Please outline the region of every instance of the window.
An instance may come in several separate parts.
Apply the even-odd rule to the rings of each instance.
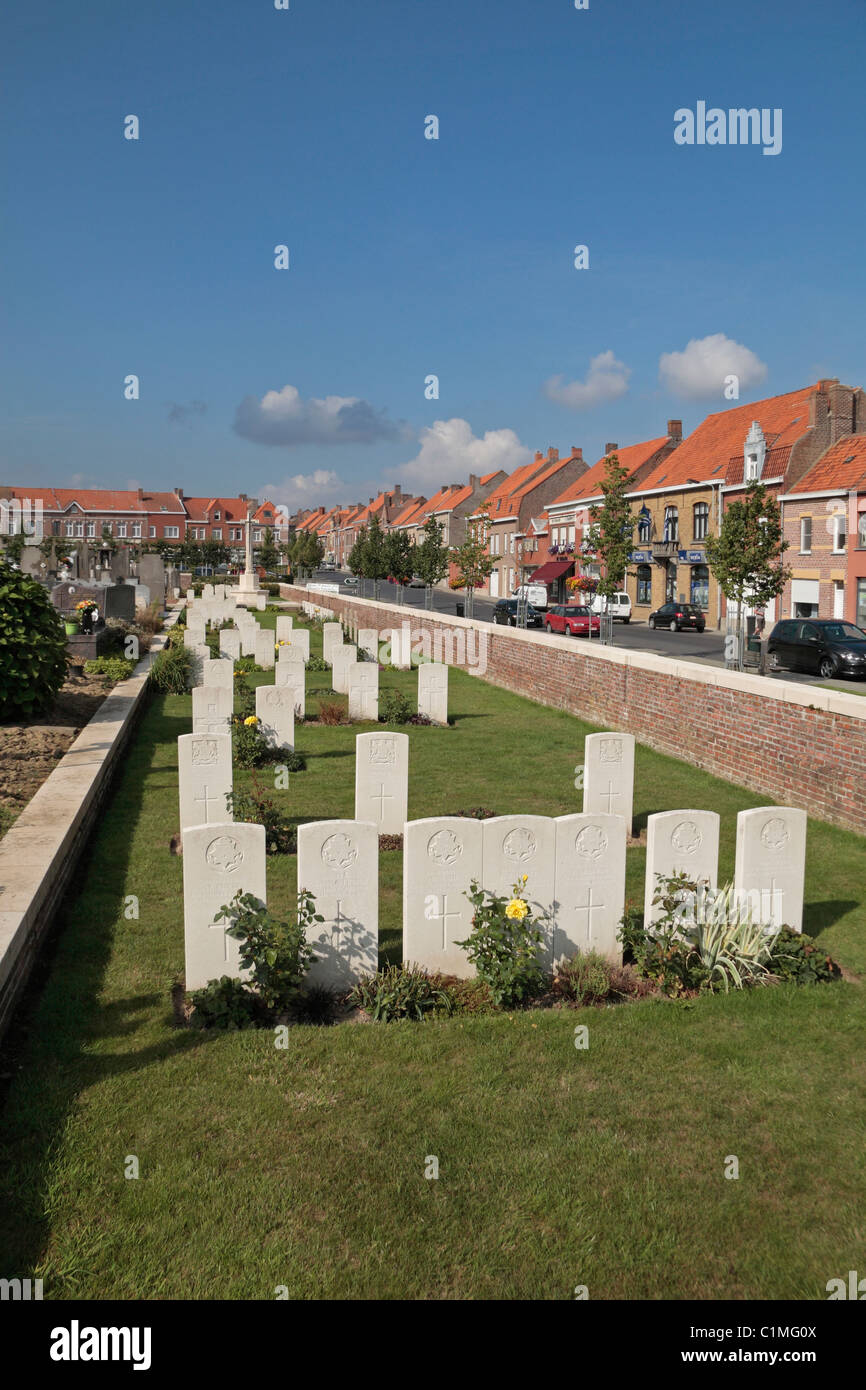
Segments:
[[[745,471],[745,478],[746,482],[758,480],[758,457],[756,453],[750,453],[746,456]]]
[[[56,536],[60,536],[60,522],[55,519],[52,523],[52,534]]]
[[[809,516],[803,516],[800,520],[800,553],[805,554],[811,553],[812,533],[812,518]]]
[[[664,538],[665,542],[673,543],[678,542],[679,538],[678,521],[678,508],[670,506],[665,508],[664,523]]]
[[[168,539],[179,539],[179,527],[175,526],[166,526],[164,529],[164,536]]]
[[[573,545],[575,540],[575,527],[572,525],[568,527],[568,543]]]
[[[74,536],[74,523],[68,521],[65,525],[65,534],[68,538]]]
[[[214,527],[212,531],[212,539],[222,541],[222,528],[218,528]]]
[[[84,525],[83,521],[76,521],[74,524],[74,533],[76,537],[83,537],[84,533]]]
[[[640,564],[637,568],[637,605],[650,605],[652,601],[652,567],[648,564]]]
[[[858,523],[858,548],[866,548],[866,511],[859,516]]]
[[[149,526],[149,534],[150,538],[155,538],[157,533],[155,526]]]
[[[121,538],[126,538],[127,534],[127,521],[118,522],[118,536]]]
[[[691,570],[690,603],[696,607],[705,610],[709,609],[709,570],[707,565],[694,565]]]
[[[217,510],[213,514],[213,521],[221,521],[221,512]]]
[[[833,554],[845,553],[847,540],[847,519],[844,512],[837,512],[832,516]]]
[[[142,522],[132,522],[132,538],[139,539],[141,538],[142,530]]]
[[[86,524],[86,534],[88,538],[95,537],[95,521],[88,521]]]
[[[866,579],[861,578],[857,580],[857,603],[855,620],[858,627],[866,629]]]
[[[637,534],[639,543],[645,544],[649,542],[651,537],[651,518],[647,515],[641,515],[638,522]]]
[[[262,533],[261,529],[256,529],[253,536],[254,542],[259,543],[262,539]]]
[[[709,507],[707,503],[701,502],[694,505],[694,519],[693,537],[695,541],[703,540],[708,536],[709,515]]]

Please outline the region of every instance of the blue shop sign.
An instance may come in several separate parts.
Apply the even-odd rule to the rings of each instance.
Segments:
[[[650,563],[652,558],[651,551],[636,550],[631,553],[630,562],[633,563]]]
[[[699,564],[705,563],[705,555],[703,551],[697,550],[689,550],[681,549],[678,553],[678,560],[686,563]]]

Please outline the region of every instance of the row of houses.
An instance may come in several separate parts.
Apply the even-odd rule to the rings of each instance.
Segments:
[[[25,485],[0,485],[0,504],[5,520],[4,530],[9,534],[20,528],[21,508],[25,509],[25,519],[41,507],[41,533],[63,540],[99,540],[107,534],[117,541],[135,543],[154,541],[212,540],[237,549],[244,545],[246,520],[250,514],[254,543],[260,543],[269,528],[279,543],[288,539],[289,523],[287,514],[271,501],[260,502],[241,493],[238,497],[187,497],[180,486],[169,492],[151,492],[141,488],[125,490],[33,487]],[[3,503],[20,503],[18,510]]]
[[[635,444],[607,443],[603,456],[590,467],[576,446],[564,458],[552,447],[510,475],[501,472],[442,486],[431,499],[404,496],[398,487],[350,507],[337,506],[298,513],[292,525],[319,535],[328,561],[344,568],[357,535],[375,514],[385,528],[402,528],[416,535],[431,515],[442,525],[446,544],[460,545],[468,524],[487,515],[489,556],[495,562],[486,590],[492,598],[510,595],[524,581],[546,583],[551,603],[566,598],[568,580],[582,574],[597,578],[598,568],[582,559],[581,549],[593,506],[600,505],[607,458],[615,452],[629,477],[629,497],[635,519],[635,545],[626,582],[636,619],[671,600],[696,604],[717,627],[724,618],[724,601],[707,563],[706,539],[718,533],[725,510],[756,480],[779,500],[792,578],[784,594],[765,611],[768,623],[780,617],[838,617],[866,626],[866,392],[825,378],[811,386],[711,415],[684,439],[680,420],[669,420],[664,435]]]

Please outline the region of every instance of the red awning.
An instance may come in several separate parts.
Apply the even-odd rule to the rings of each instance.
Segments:
[[[574,564],[573,560],[565,561],[550,561],[544,564],[530,576],[526,582],[531,583],[541,583],[548,584],[561,577],[573,568]]]

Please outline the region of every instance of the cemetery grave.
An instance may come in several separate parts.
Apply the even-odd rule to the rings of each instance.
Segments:
[[[64,925],[26,1045],[25,1074],[10,1093],[5,1183],[12,1191],[23,1179],[55,1192],[49,1215],[8,1207],[0,1235],[17,1268],[39,1260],[55,1296],[269,1298],[272,1285],[287,1282],[294,1297],[569,1297],[576,1266],[597,1297],[693,1296],[697,1268],[704,1297],[800,1297],[842,1259],[856,1265],[853,1237],[864,1099],[838,1073],[839,1028],[850,1051],[866,1041],[860,986],[763,990],[704,998],[686,1016],[668,1002],[589,1011],[547,1009],[438,1019],[417,1027],[292,1027],[286,1050],[276,1049],[272,1032],[204,1034],[173,1026],[167,992],[184,968],[182,881],[194,860],[171,855],[167,840],[178,819],[177,738],[192,735],[194,695],[158,697],[144,716]],[[290,776],[283,796],[326,911],[329,945],[344,932],[371,961],[368,925],[378,893],[380,961],[402,959],[404,860],[420,822],[434,817],[439,900],[423,925],[455,938],[449,871],[459,837],[463,855],[487,855],[498,889],[509,890],[511,869],[532,864],[526,894],[545,904],[557,834],[571,846],[611,814],[621,830],[625,902],[641,908],[648,846],[625,840],[625,820],[585,801],[573,774],[592,728],[451,669],[448,674],[454,728],[295,724],[296,746],[307,756],[307,772]],[[807,834],[804,927],[853,972],[866,970],[866,915],[862,901],[862,840],[850,833],[810,820]],[[357,734],[408,739],[408,810],[414,824],[402,849],[378,851],[379,880],[352,880],[363,850],[354,837]],[[760,798],[639,746],[635,751],[634,832],[644,832],[651,817],[688,807],[718,815],[718,882],[734,879],[738,814],[761,806]],[[590,866],[573,884],[575,909],[584,925],[603,925],[610,882],[592,879],[593,856],[612,852],[595,835],[580,840]],[[764,1180],[735,1194],[707,1180],[728,1150],[732,1117],[745,1158],[760,1163]],[[297,855],[276,855],[265,863],[268,909],[289,916],[297,884]],[[208,873],[230,877],[250,825],[208,839]],[[767,854],[788,854],[792,826],[768,807],[756,832]],[[378,672],[380,687],[417,699],[418,673],[387,667]],[[330,670],[306,673],[306,712],[314,716],[332,681]],[[119,1150],[141,1154],[146,1183],[118,1185]],[[235,949],[210,915],[220,891],[197,904],[217,954]],[[443,1179],[435,1194],[424,1181],[422,1160],[439,1153]],[[765,861],[742,861],[739,872],[771,892]],[[750,1234],[735,1270],[724,1255],[734,1230]],[[584,1054],[574,1048],[574,1024],[588,1019],[592,1043]],[[477,805],[494,809],[498,819],[440,818]],[[271,669],[247,676],[251,688],[277,687]],[[697,1183],[705,1193],[699,1219],[688,1219]],[[342,969],[342,957],[324,953],[323,976]],[[796,1212],[802,1239],[779,1241]],[[736,1077],[735,1090],[717,1091],[720,1068]],[[139,917],[124,920],[122,903],[137,896]],[[250,786],[250,773],[234,768],[234,791]],[[186,1230],[181,1240],[173,1220],[182,1197]],[[538,1237],[537,1220],[557,1233],[555,1245]],[[820,1179],[828,1162],[836,1175],[832,1195]],[[259,625],[275,633],[275,615],[258,613]],[[503,1190],[512,1213],[503,1229]]]

